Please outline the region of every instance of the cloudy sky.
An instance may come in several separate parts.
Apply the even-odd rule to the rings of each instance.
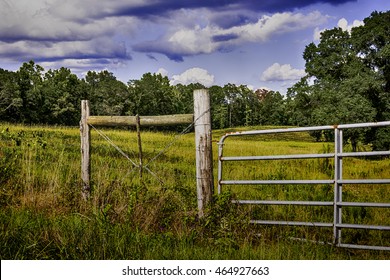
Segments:
[[[362,20],[370,15],[372,11],[390,11],[390,0],[180,0],[113,0],[109,1],[93,0],[0,0],[0,68],[16,71],[24,61],[33,60],[47,69],[68,68],[81,77],[89,70],[108,70],[124,82],[134,79],[139,79],[146,72],[166,74],[173,84],[199,82],[207,86],[231,83],[247,85],[253,89],[265,87],[283,93],[304,74],[304,61],[302,57],[305,46],[312,42],[318,42],[321,30],[339,27],[346,29],[362,24]]]

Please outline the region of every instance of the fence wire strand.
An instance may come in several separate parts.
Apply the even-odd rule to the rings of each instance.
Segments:
[[[149,166],[149,165],[168,150],[169,150],[171,146],[177,142],[180,137],[186,133],[195,125],[196,121],[202,117],[202,116],[210,111],[210,109],[209,109],[204,112],[196,119],[190,124],[181,132],[175,136],[171,142],[170,142],[145,165],[145,167]]]
[[[133,165],[133,167],[130,171],[129,170],[125,176],[125,177],[129,174],[136,168],[140,168],[144,169],[160,182],[160,184],[164,186],[164,182],[156,173],[151,170],[148,166],[158,158],[165,153],[178,141],[180,137],[188,132],[202,116],[210,111],[210,109],[209,109],[205,111],[200,115],[190,124],[181,132],[175,135],[175,137],[150,160],[149,160],[147,164],[142,166],[141,165],[136,163],[118,146],[105,134],[94,126],[90,124],[89,125],[104,139],[112,146],[124,157]]]
[[[123,156],[129,161],[134,165],[132,166],[139,168],[139,165],[134,162],[125,152],[121,149],[105,134],[100,130],[93,126],[94,125],[88,124],[103,138],[112,146]]]

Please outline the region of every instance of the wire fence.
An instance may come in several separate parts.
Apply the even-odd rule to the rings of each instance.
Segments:
[[[132,157],[130,156],[125,152],[117,145],[115,143],[109,136],[92,124],[88,125],[93,128],[93,130],[97,132],[100,137],[101,137],[131,164],[132,168],[127,172],[127,176],[135,170],[138,169],[146,170],[150,174],[159,181],[161,185],[165,186],[164,180],[155,172],[150,169],[151,164],[159,158],[165,154],[176,144],[177,144],[181,137],[191,131],[198,119],[202,118],[206,114],[210,112],[210,109],[208,109],[195,119],[180,132],[175,134],[172,139],[151,158],[146,164],[142,164],[136,160],[131,159],[136,157],[135,152],[132,151]]]

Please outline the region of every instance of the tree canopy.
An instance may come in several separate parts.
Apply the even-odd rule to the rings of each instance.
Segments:
[[[146,73],[138,80],[131,80],[126,84],[118,80],[112,73],[105,70],[100,72],[88,71],[85,77],[81,79],[66,68],[45,71],[45,69],[33,61],[22,64],[18,71],[14,72],[0,69],[0,121],[17,122],[32,124],[46,124],[77,125],[80,118],[80,101],[85,98],[91,101],[91,115],[153,115],[184,114],[193,112],[193,90],[205,87],[201,84],[177,85],[171,85],[168,78],[159,74]],[[213,120],[213,128],[220,128],[238,126],[264,124],[280,124],[279,109],[273,112],[265,112],[279,105],[265,103],[261,103],[255,92],[243,85],[228,84],[224,86],[212,86],[210,90],[212,102]],[[279,97],[279,102],[284,103],[281,94],[268,91],[264,92],[270,95],[269,101],[275,96]]]
[[[306,62],[305,67],[307,75],[287,91],[291,115],[290,119],[293,125],[316,125],[383,121],[390,120],[390,12],[380,13],[374,12],[364,20],[364,25],[353,28],[351,32],[336,28],[324,31],[318,44],[310,43],[305,49],[303,56]],[[379,134],[385,136],[384,129],[373,129],[362,133],[350,132],[347,136],[356,150],[357,141],[373,142],[375,148],[388,149],[390,136],[379,139]]]

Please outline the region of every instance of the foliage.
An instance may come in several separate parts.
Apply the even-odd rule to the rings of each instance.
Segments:
[[[45,74],[43,83],[42,92],[45,97],[43,107],[42,109],[44,113],[41,117],[40,122],[51,124],[68,125],[76,123],[80,118],[79,102],[82,95],[80,81],[76,75],[71,73],[70,69],[63,68],[56,70],[50,70]]]
[[[312,43],[307,46],[303,55],[306,62],[306,76],[299,82],[289,89],[288,96],[288,104],[289,110],[293,115],[289,117],[292,124],[303,125],[317,125],[382,121],[389,120],[390,114],[390,73],[390,54],[389,50],[390,40],[390,11],[382,13],[373,12],[370,17],[366,18],[363,26],[353,28],[351,32],[336,28],[324,31],[321,35],[321,39],[318,45]],[[374,143],[374,149],[389,149],[389,136],[379,139],[378,128],[370,131],[366,131],[362,134],[352,133],[345,138],[355,143],[360,139]],[[382,138],[385,133],[381,133]]]
[[[114,75],[106,70],[105,70],[98,73],[94,71],[88,71],[88,72],[85,78],[85,86],[86,94],[84,99],[88,99],[91,104],[91,115],[126,115],[129,110],[131,110],[131,102],[129,99],[126,85],[116,79]]]
[[[131,113],[133,115],[158,115],[171,114],[175,113],[174,111],[173,96],[173,92],[172,88],[169,83],[169,79],[165,76],[164,77],[160,74],[145,73],[140,80],[133,80],[129,82],[129,97],[134,106]]]
[[[23,101],[20,95],[17,83],[17,75],[16,73],[0,69],[0,119],[4,121],[20,121],[22,118],[22,109]]]

